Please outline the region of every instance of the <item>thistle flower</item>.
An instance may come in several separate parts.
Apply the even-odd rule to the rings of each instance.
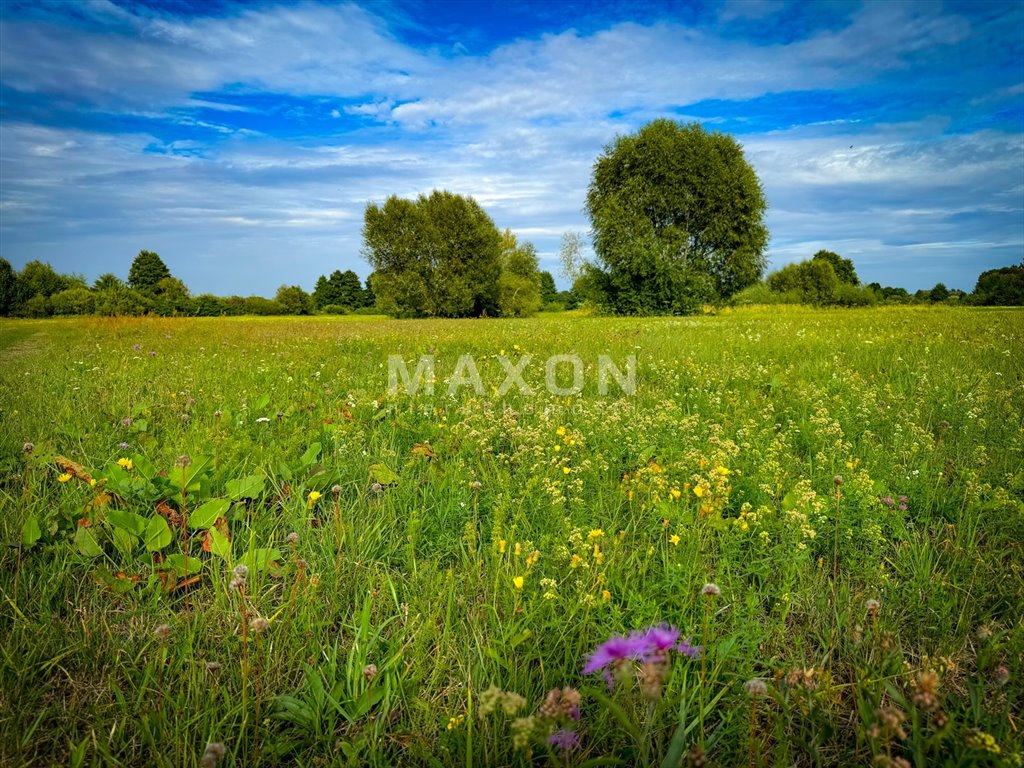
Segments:
[[[993,679],[997,686],[1002,687],[1009,683],[1010,675],[1008,668],[1004,665],[1000,664],[995,669],[993,673]]]
[[[214,768],[217,764],[226,754],[226,747],[221,743],[217,742],[213,742],[207,744],[203,755],[200,762],[201,768]]]
[[[378,482],[374,482],[371,486],[370,490],[373,494],[378,495],[383,494],[384,486]]]
[[[160,624],[154,628],[153,633],[156,639],[162,641],[166,641],[172,633],[172,627],[166,624]]]
[[[141,344],[136,342],[133,346],[133,351],[137,352],[141,350]]]
[[[263,634],[269,627],[269,621],[263,617],[256,617],[251,620],[249,627],[250,631],[256,634]]]
[[[23,452],[28,455],[32,454],[35,448],[34,444],[31,442],[25,442],[23,446]]]
[[[836,474],[833,479],[834,485],[838,488],[843,485],[843,479],[842,475]]]
[[[300,538],[298,532],[292,531],[287,535],[286,539],[286,543],[293,546],[298,543]]]
[[[701,591],[702,594],[709,597],[716,597],[721,594],[721,590],[718,585],[712,582],[705,584]]]
[[[371,663],[366,665],[362,670],[362,674],[364,678],[367,682],[372,682],[378,674],[378,669],[376,665]]]
[[[575,730],[559,729],[547,738],[546,742],[564,752],[568,752],[578,748],[580,744],[579,734]]]
[[[331,490],[335,498],[339,497],[342,491],[341,485],[335,483]]]
[[[178,457],[174,465],[184,469],[192,464],[192,460],[190,456],[186,455],[182,455]]]
[[[865,602],[865,606],[867,613],[871,616],[875,615],[879,612],[880,608],[880,602],[876,599],[870,599]]]
[[[218,409],[214,412],[213,416],[218,419],[222,417],[222,410]]]

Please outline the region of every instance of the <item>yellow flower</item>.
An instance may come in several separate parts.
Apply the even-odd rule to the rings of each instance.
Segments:
[[[59,483],[65,483],[72,479],[72,475],[66,472],[59,475],[57,479]]]
[[[516,590],[522,590],[524,586],[524,576],[517,576],[513,578],[513,584]]]
[[[672,488],[669,493],[671,498],[676,501],[680,500],[682,493],[678,488]]]
[[[564,436],[566,433],[566,428],[563,426],[559,426],[556,430],[556,434],[559,436]]]
[[[676,546],[680,543],[681,539],[678,534],[673,534],[669,540],[672,545]]]
[[[727,476],[731,474],[731,470],[723,466],[719,465],[716,470],[719,474],[723,476]]]
[[[308,509],[312,509],[317,501],[322,497],[321,493],[317,491],[310,491],[308,495],[307,506]]]
[[[460,716],[450,718],[447,724],[447,730],[451,731],[460,726],[465,719],[465,715],[458,715]]]
[[[123,457],[118,459],[117,464],[123,468],[127,470],[132,470],[133,466],[132,460],[128,458]]]
[[[702,498],[705,495],[706,491],[704,487],[700,485],[693,487],[693,492],[698,498]]]
[[[503,554],[506,552],[507,542],[504,538],[498,541],[498,548],[499,554]]]
[[[522,547],[521,543],[517,542],[516,541],[514,552],[515,556],[521,556],[522,552]]]
[[[603,529],[598,528],[596,529],[592,529],[587,536],[591,539],[596,539],[602,537],[604,533]]]
[[[582,562],[582,560],[578,554],[573,554],[571,558],[570,565],[574,569],[579,567]]]
[[[560,444],[556,444],[553,446],[553,450],[556,452],[560,452],[561,450],[561,446]]]
[[[526,566],[529,570],[539,559],[540,555],[539,551],[535,550],[526,558]]]
[[[90,478],[88,482],[90,487],[95,487],[97,484],[97,480],[96,482],[95,478]]]
[[[611,598],[611,594],[609,590],[602,590],[601,595],[603,602],[609,602]]]
[[[565,475],[569,475],[571,471],[569,467],[563,467],[563,474]]]
[[[595,543],[593,549],[593,557],[595,561],[599,563],[599,564],[603,562],[604,556],[599,547],[597,543]]]

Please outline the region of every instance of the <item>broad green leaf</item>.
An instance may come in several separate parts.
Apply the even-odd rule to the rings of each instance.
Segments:
[[[173,572],[176,576],[181,577],[186,576],[185,569],[185,559],[183,554],[177,553],[167,556],[162,563],[158,566],[158,570],[168,570]],[[188,557],[188,575],[193,575],[201,571],[204,563],[199,557]]]
[[[194,511],[188,514],[187,522],[189,527],[193,529],[207,529],[213,526],[214,522],[220,517],[224,515],[230,507],[231,503],[228,499],[214,499],[204,503]]]
[[[117,529],[122,529],[127,532],[141,537],[145,532],[148,523],[147,519],[135,513],[128,511],[110,507],[104,513],[107,521]]]
[[[90,528],[84,527],[79,527],[74,537],[74,542],[80,553],[88,557],[96,557],[101,556],[103,552]]]
[[[794,491],[791,491],[786,494],[781,503],[782,510],[786,511],[790,511],[796,507],[796,496]]]
[[[371,479],[376,482],[382,485],[392,485],[398,483],[400,478],[397,474],[386,465],[382,463],[378,463],[370,466],[369,470]]]
[[[138,542],[138,537],[134,535],[124,528],[115,528],[112,537],[115,546],[120,553],[126,557],[131,556]]]
[[[136,579],[125,577],[119,578],[113,574],[103,566],[99,566],[94,572],[94,577],[99,584],[118,594],[120,594],[130,591],[136,585]]]
[[[279,550],[271,548],[258,548],[246,552],[239,561],[254,571],[273,570],[282,556]]]
[[[315,442],[310,444],[300,460],[301,466],[309,466],[318,459],[322,447],[320,442]]]
[[[265,484],[265,479],[263,475],[258,474],[227,481],[226,486],[226,493],[233,500],[237,500],[245,498],[256,498],[263,492]]]
[[[41,538],[42,532],[36,515],[29,515],[24,522],[21,533],[21,542],[24,547],[31,547]]]
[[[214,554],[229,562],[231,561],[232,551],[231,542],[218,528],[214,527],[209,530],[210,538],[210,551]]]
[[[257,400],[253,407],[253,412],[258,412],[262,411],[269,405],[270,401],[270,393],[265,393]]]
[[[148,551],[156,551],[170,544],[172,537],[172,533],[167,523],[166,519],[159,515],[150,519],[144,535],[146,547]]]

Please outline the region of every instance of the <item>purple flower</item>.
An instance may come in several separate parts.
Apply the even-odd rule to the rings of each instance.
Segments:
[[[676,650],[680,653],[690,658],[698,658],[702,650],[702,646],[692,646],[689,641],[689,637],[683,640],[676,646]]]
[[[898,508],[902,511],[907,511],[908,507],[906,503],[901,503]]]
[[[579,735],[576,731],[564,729],[560,729],[547,738],[547,743],[556,747],[565,753],[579,747],[580,743]]]
[[[590,674],[612,664],[629,659],[640,659],[648,648],[646,640],[637,633],[633,633],[628,637],[614,636],[598,646],[590,657],[583,670],[583,674]]]
[[[904,495],[899,495],[898,499],[900,502],[905,503],[908,501],[908,497]]]
[[[129,426],[133,423],[131,417],[124,417],[122,420],[122,424],[125,426]]]
[[[129,448],[129,443],[125,442],[119,442],[118,447],[122,450]]]
[[[884,504],[891,506],[895,503],[894,499],[890,497],[882,497],[881,496],[880,501]]]
[[[152,351],[152,349],[148,354],[150,355],[148,356],[154,357],[157,355],[156,351]]]
[[[135,343],[133,346],[133,350],[136,352],[140,351],[141,347],[140,343]]]
[[[680,632],[677,628],[666,624],[660,624],[652,627],[645,631],[635,633],[631,636],[636,636],[638,641],[642,638],[648,646],[644,654],[644,660],[653,653],[667,651],[673,648],[679,640]]]

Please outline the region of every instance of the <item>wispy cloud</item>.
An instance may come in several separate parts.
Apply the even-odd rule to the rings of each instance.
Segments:
[[[534,240],[547,264],[553,264],[560,232],[587,229],[582,209],[592,163],[607,141],[658,116],[697,120],[739,135],[769,197],[772,263],[780,264],[828,246],[853,257],[866,278],[918,288],[937,278],[929,252],[944,253],[941,280],[969,289],[980,269],[1020,259],[1024,238],[1024,95],[1019,65],[991,17],[947,13],[927,4],[874,3],[851,9],[794,37],[800,5],[731,3],[713,6],[698,22],[668,16],[624,18],[621,7],[606,25],[559,15],[531,34],[501,36],[500,21],[452,43],[414,7],[296,4],[229,7],[225,14],[189,17],[100,1],[73,6],[55,3],[0,15],[3,118],[0,127],[0,252],[17,264],[36,257],[93,276],[111,269],[122,273],[138,248],[155,248],[195,290],[271,291],[283,280],[311,285],[319,273],[341,267],[367,272],[358,255],[365,202],[444,187],[475,196],[498,223]],[[758,35],[736,33],[756,19]]]

